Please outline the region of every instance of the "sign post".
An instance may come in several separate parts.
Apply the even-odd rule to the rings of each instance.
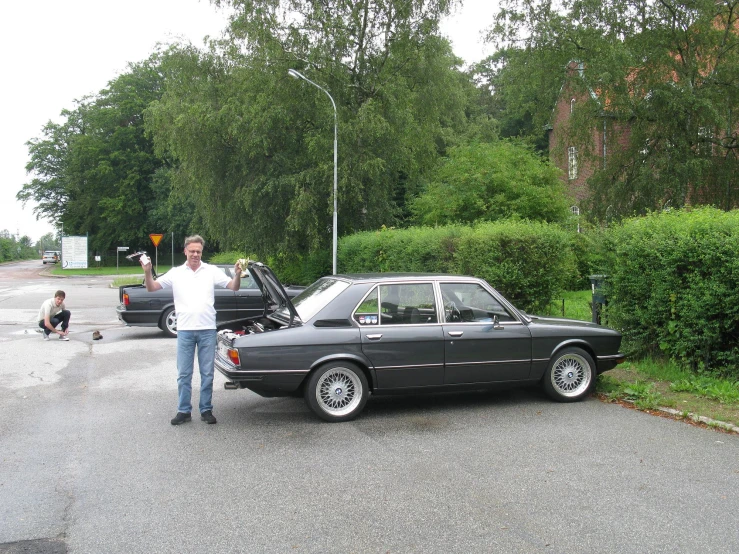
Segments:
[[[163,234],[155,234],[153,233],[148,235],[155,247],[155,271],[158,275],[158,245],[163,237]]]
[[[117,275],[119,272],[119,252],[123,252],[128,251],[129,247],[125,246],[120,246],[118,247],[117,248],[116,258],[117,264]]]

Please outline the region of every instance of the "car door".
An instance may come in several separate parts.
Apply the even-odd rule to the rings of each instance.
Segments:
[[[438,318],[432,283],[417,283],[383,284],[374,288],[365,298],[352,316],[360,327],[362,349],[365,355],[373,364],[377,378],[377,388],[392,389],[430,386],[443,384],[444,370],[444,342],[443,331]]]
[[[472,384],[524,380],[529,377],[531,369],[532,338],[528,328],[487,289],[477,282],[441,282],[439,287],[442,299],[445,367],[444,384]]]

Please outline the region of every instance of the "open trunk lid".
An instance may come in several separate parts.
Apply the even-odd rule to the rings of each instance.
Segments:
[[[289,326],[291,327],[296,320],[302,323],[295,308],[285,290],[282,284],[270,268],[261,262],[249,261],[247,264],[247,268],[262,293],[265,303],[266,310],[265,314],[274,312],[282,308],[286,308],[290,316]]]

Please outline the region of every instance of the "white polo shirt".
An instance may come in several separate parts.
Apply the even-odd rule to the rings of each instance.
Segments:
[[[173,268],[156,280],[164,288],[172,288],[177,316],[177,330],[195,330],[216,329],[216,311],[214,307],[214,287],[226,288],[231,279],[218,267],[202,262],[200,266],[195,272],[186,264]]]

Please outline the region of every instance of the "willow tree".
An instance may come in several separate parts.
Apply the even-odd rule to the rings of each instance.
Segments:
[[[161,100],[151,105],[147,122],[159,149],[172,155],[177,165],[176,186],[191,195],[208,234],[218,237],[223,246],[243,248],[257,253],[302,252],[328,248],[331,238],[333,171],[334,107],[324,92],[306,82],[289,77],[288,70],[293,68],[326,90],[335,101],[338,126],[338,230],[340,235],[402,222],[407,197],[416,191],[423,173],[432,166],[465,125],[465,108],[471,84],[461,73],[448,41],[439,35],[439,20],[451,7],[450,0],[344,1],[232,1],[215,2],[231,8],[232,17],[226,39],[212,43],[206,52],[187,47],[171,54],[166,64],[166,90]]]

